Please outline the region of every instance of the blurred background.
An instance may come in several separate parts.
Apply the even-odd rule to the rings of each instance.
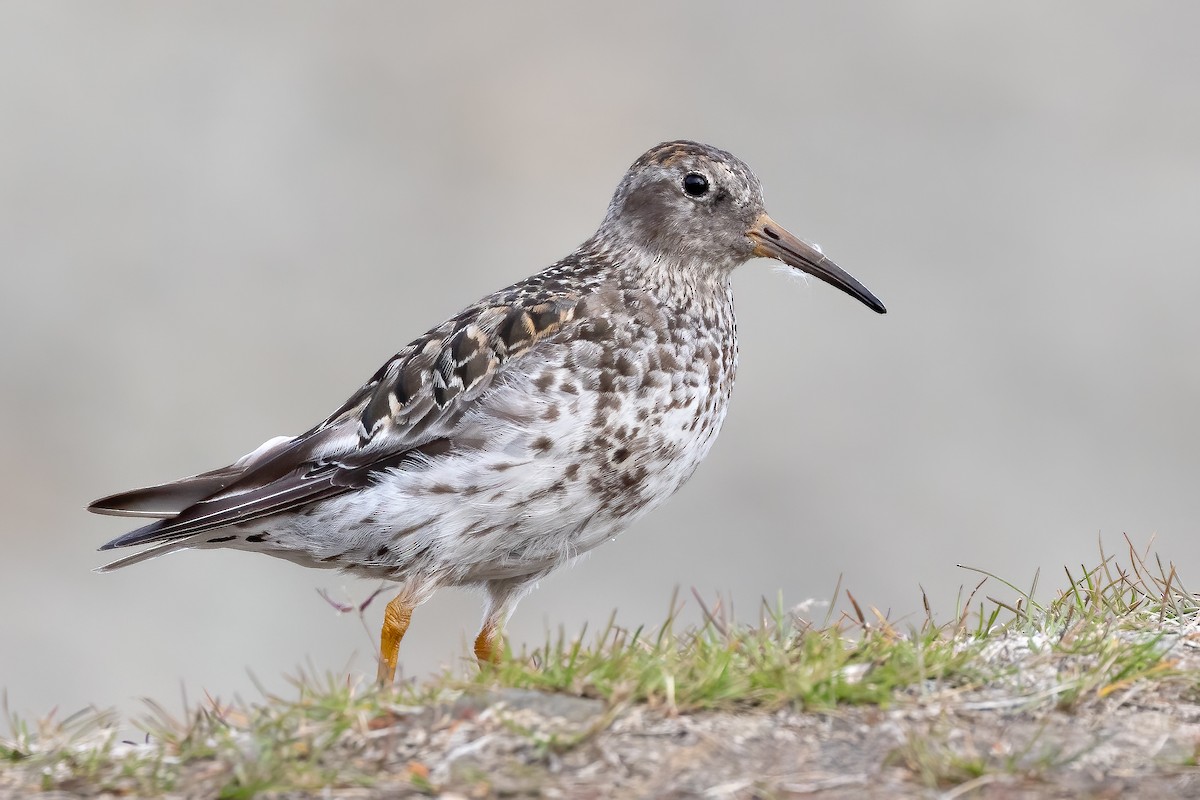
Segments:
[[[83,512],[96,496],[224,465],[275,434],[301,432],[335,408],[395,350],[474,299],[557,260],[593,232],[624,169],[650,145],[679,136],[710,142],[743,157],[763,179],[771,215],[862,279],[890,308],[882,318],[825,285],[778,274],[769,262],[750,262],[735,278],[743,356],[731,414],[707,463],[673,500],[622,538],[550,577],[521,605],[508,630],[515,649],[563,629],[661,623],[676,586],[697,618],[689,590],[731,598],[741,618],[754,619],[759,598],[829,599],[839,578],[862,602],[919,624],[923,586],[940,620],[951,618],[968,563],[1026,586],[1040,567],[1046,590],[1063,584],[1062,565],[1096,564],[1098,544],[1149,543],[1197,580],[1200,290],[1200,8],[1168,3],[606,3],[593,6],[274,2],[38,2],[0,8],[0,493],[0,686],[19,713],[70,712],[90,703],[136,712],[144,695],[177,709],[179,694],[257,697],[249,672],[274,691],[297,666],[371,675],[381,601],[359,618],[336,613],[316,592],[357,603],[378,585],[238,552],[187,552],[102,577],[97,546],[133,526]],[[446,589],[417,613],[401,654],[406,677],[462,666],[481,611],[478,596]]]

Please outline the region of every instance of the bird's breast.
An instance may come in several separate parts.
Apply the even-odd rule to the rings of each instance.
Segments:
[[[577,428],[564,438],[564,451],[570,453],[584,475],[590,491],[600,497],[606,513],[618,517],[637,517],[664,501],[689,478],[709,451],[725,417],[736,372],[737,356],[736,328],[731,299],[727,292],[701,295],[711,302],[689,302],[689,297],[663,299],[645,290],[622,290],[601,298],[603,310],[580,303],[585,334],[590,320],[605,319],[603,335],[581,335],[570,342],[560,371],[568,391],[579,391]]]

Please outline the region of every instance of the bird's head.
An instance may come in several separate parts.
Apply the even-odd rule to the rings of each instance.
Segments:
[[[621,243],[659,263],[678,263],[682,269],[710,269],[726,274],[753,257],[774,258],[841,289],[879,313],[886,313],[883,304],[863,285],[823,255],[819,249],[788,232],[766,214],[761,184],[748,167],[732,154],[704,144],[683,140],[658,144],[635,161],[618,186],[598,235],[601,240]]]

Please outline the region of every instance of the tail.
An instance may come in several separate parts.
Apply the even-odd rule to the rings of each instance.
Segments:
[[[100,514],[131,517],[152,517],[158,520],[109,541],[100,547],[101,551],[142,544],[153,543],[148,549],[121,558],[96,569],[97,573],[106,573],[188,547],[187,541],[176,538],[155,541],[161,529],[183,510],[220,491],[239,474],[231,467],[158,486],[141,488],[108,496],[95,501],[88,506],[86,510]]]
[[[148,549],[97,568],[96,572],[108,572],[188,547],[189,535],[164,535],[163,530],[182,512],[216,495],[245,475],[247,471],[284,445],[293,441],[293,437],[281,436],[269,440],[251,453],[229,466],[172,482],[115,494],[96,500],[87,507],[88,511],[104,515],[157,518],[156,521],[109,541],[100,547],[101,551],[144,544],[153,544]]]

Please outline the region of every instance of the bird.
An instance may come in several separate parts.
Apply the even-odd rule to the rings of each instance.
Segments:
[[[90,504],[88,511],[155,519],[99,548],[146,548],[97,569],[105,573],[185,548],[234,548],[399,584],[399,591],[384,608],[377,676],[380,684],[392,684],[413,610],[443,586],[483,588],[484,616],[472,649],[481,666],[498,661],[503,651],[503,627],[520,599],[543,577],[624,531],[682,487],[708,454],[727,414],[739,358],[731,279],[734,269],[755,257],[770,258],[829,283],[882,315],[887,309],[867,288],[811,244],[790,233],[766,214],[760,181],[741,159],[710,145],[679,139],[657,145],[638,158],[620,180],[599,229],[567,257],[468,306],[403,347],[339,408],[301,436],[276,436],[230,465],[169,483],[110,495]]]

